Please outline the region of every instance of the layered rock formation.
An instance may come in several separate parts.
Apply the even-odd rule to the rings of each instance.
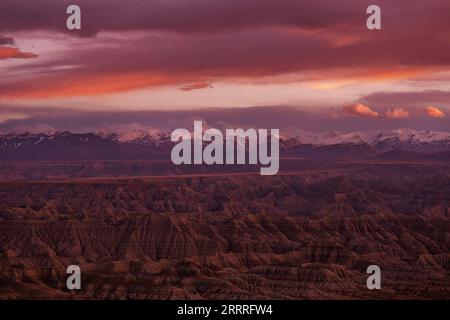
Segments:
[[[0,297],[5,298],[144,299],[260,299],[387,298],[391,299],[450,298],[450,168],[425,165],[398,166],[386,165],[355,165],[333,170],[304,170],[272,177],[246,175],[164,178],[78,180],[0,183]],[[82,290],[72,293],[65,288],[66,266],[77,263],[82,268]],[[382,290],[367,290],[365,269],[372,264],[380,265],[382,272]]]

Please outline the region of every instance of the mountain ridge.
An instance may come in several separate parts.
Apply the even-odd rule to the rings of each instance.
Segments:
[[[52,131],[37,133],[11,133],[0,135],[0,160],[128,160],[169,159],[171,149],[174,144],[170,139],[170,131],[155,129],[148,130],[133,130],[116,133],[103,131],[83,133],[75,133],[67,131]],[[442,132],[433,132],[428,130],[398,129],[361,132],[340,133],[336,132],[318,133],[303,132],[289,133],[280,135],[280,142],[281,156],[324,158],[370,159],[387,152],[396,151],[410,152],[411,157],[415,154],[424,154],[431,155],[450,151],[450,133]],[[418,158],[433,159],[433,156],[422,157]]]

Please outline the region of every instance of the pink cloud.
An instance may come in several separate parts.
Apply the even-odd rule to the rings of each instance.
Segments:
[[[402,108],[392,108],[394,109],[390,109],[385,113],[385,117],[395,119],[404,118],[408,118],[410,115],[408,111]]]

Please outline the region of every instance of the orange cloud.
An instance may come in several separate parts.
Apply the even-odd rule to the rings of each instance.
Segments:
[[[428,116],[437,118],[441,118],[445,116],[445,113],[437,107],[429,106],[425,108],[425,111]]]
[[[24,59],[35,58],[39,56],[33,53],[23,52],[18,49],[19,48],[9,47],[0,47],[0,60],[11,59]]]
[[[347,115],[353,116],[357,116],[367,118],[375,118],[379,116],[379,113],[373,110],[369,107],[365,105],[360,103],[350,105],[346,106],[345,105],[342,109],[343,113]]]
[[[406,110],[402,108],[393,108],[395,109],[390,109],[385,113],[385,117],[395,119],[404,118],[408,118],[409,116],[409,112]]]
[[[49,78],[44,81],[38,82],[29,82],[25,84],[19,83],[17,86],[13,84],[3,92],[0,92],[4,97],[15,98],[36,99],[61,98],[83,96],[95,96],[120,92],[130,91],[147,87],[166,85],[173,82],[167,76],[142,73],[135,73],[115,74],[104,74],[72,75],[68,74],[62,79]]]

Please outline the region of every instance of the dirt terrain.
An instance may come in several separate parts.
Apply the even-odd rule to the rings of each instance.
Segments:
[[[198,175],[174,177],[95,178],[4,182],[0,183],[0,298],[141,299],[322,299],[326,298],[450,299],[450,165],[381,163],[344,165],[301,169],[281,172],[279,176],[267,177],[251,174]],[[82,268],[82,290],[74,293],[65,288],[66,266],[77,263]],[[380,265],[382,272],[382,290],[367,290],[365,269],[372,264]]]

